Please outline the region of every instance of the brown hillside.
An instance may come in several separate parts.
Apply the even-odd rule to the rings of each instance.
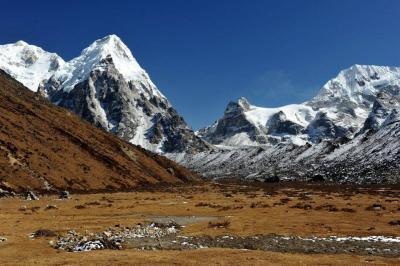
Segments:
[[[66,189],[78,191],[89,191],[109,189],[116,190],[130,189],[143,184],[166,182],[182,182],[197,177],[193,173],[165,158],[125,142],[112,135],[94,127],[63,108],[58,108],[27,89],[4,72],[0,70],[0,188],[10,188],[15,191],[22,191],[28,188],[38,190]]]

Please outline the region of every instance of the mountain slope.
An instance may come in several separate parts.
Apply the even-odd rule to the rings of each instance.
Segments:
[[[83,191],[110,189],[116,190],[131,189],[139,185],[162,182],[180,182],[192,179],[196,179],[196,175],[165,158],[134,146],[85,122],[67,110],[56,106],[30,91],[3,71],[0,71],[0,188],[21,191],[28,188],[38,190],[52,190],[65,189]]]
[[[337,183],[358,183],[367,184],[400,183],[400,116],[385,120],[390,121],[377,130],[369,130],[357,135],[353,140],[324,140],[316,144],[308,144],[300,146],[286,143],[262,147],[251,147],[231,149],[222,149],[216,152],[204,152],[193,155],[183,154],[170,154],[170,158],[210,178],[216,179],[220,178],[254,180],[270,182],[295,180],[300,181],[329,181]]]
[[[158,90],[145,71],[139,65],[129,49],[116,35],[110,35],[94,42],[77,57],[68,62],[61,64],[50,73],[41,69],[35,69],[31,71],[35,76],[48,78],[38,84],[38,88],[33,88],[33,90],[46,97],[57,105],[71,110],[86,120],[101,128],[112,133],[129,142],[160,153],[175,152],[184,152],[193,153],[212,149],[209,145],[196,136],[162,93]],[[6,71],[24,84],[24,80],[19,74],[21,68],[26,72],[31,70],[22,65],[17,71],[13,68],[7,67],[16,63],[11,59],[4,61],[0,55],[0,68],[4,65]],[[15,45],[9,45],[16,59],[22,57],[20,49]]]

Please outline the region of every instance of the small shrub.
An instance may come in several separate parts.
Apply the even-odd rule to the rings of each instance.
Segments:
[[[228,220],[222,220],[224,221],[210,222],[209,222],[208,226],[211,228],[228,228],[230,226],[231,222]]]
[[[299,203],[296,204],[290,207],[290,208],[294,208],[307,210],[311,210],[312,208],[313,207],[309,204],[304,204],[299,202]]]
[[[207,207],[209,204],[208,203],[200,202],[196,204],[195,207]]]
[[[335,205],[329,204],[323,204],[323,205],[315,207],[315,210],[326,210],[330,212],[334,212],[338,211],[338,209]]]
[[[40,210],[40,207],[38,206],[34,206],[29,209],[33,212],[38,212],[36,211]]]
[[[44,237],[54,237],[58,235],[54,232],[54,231],[46,229],[40,229],[36,231],[31,235],[35,238]]]
[[[47,205],[45,208],[45,210],[50,210],[57,209],[59,208],[55,205]]]
[[[279,200],[281,201],[280,202],[283,204],[285,204],[289,202],[290,201],[292,200],[289,198],[283,198]]]
[[[92,205],[101,205],[101,203],[97,201],[91,201],[93,202],[88,202],[84,204],[87,205],[89,206]]]
[[[390,221],[389,224],[389,225],[396,226],[400,226],[400,220],[392,220],[394,221]]]
[[[356,212],[354,209],[350,208],[342,208],[341,211],[346,212],[352,213]]]
[[[219,208],[219,211],[226,211],[232,208],[231,206],[223,206]]]

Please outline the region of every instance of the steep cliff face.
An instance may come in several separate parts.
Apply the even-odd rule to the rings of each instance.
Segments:
[[[374,101],[372,109],[362,128],[360,134],[369,130],[374,131],[378,130],[384,126],[398,120],[399,116],[400,106],[400,87],[395,87],[391,86],[387,87],[377,94],[376,98]]]
[[[113,133],[127,141],[152,151],[163,153],[172,152],[182,152],[193,153],[212,149],[209,145],[196,136],[162,93],[156,87],[145,70],[141,68],[127,46],[116,35],[111,35],[94,42],[77,57],[68,62],[63,61],[53,53],[50,57],[58,58],[61,63],[57,65],[48,60],[45,68],[35,68],[32,75],[40,76],[40,81],[30,84],[31,89],[46,97],[57,105],[70,109],[84,119],[103,129]],[[30,71],[25,64],[17,74],[13,68],[8,67],[6,71],[22,82],[24,81],[18,73]],[[5,45],[12,49],[17,58],[24,57],[18,45]],[[41,51],[44,57],[49,57],[48,53],[35,46],[29,46],[32,51]],[[0,57],[0,65],[13,65],[11,56],[7,62]]]

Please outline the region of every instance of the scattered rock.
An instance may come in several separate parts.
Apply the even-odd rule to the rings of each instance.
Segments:
[[[17,195],[12,191],[5,190],[0,188],[0,198],[3,197],[13,197]]]
[[[175,223],[169,223],[165,224],[159,223],[152,223],[145,225],[139,224],[133,227],[120,228],[120,227],[109,228],[102,232],[95,234],[88,233],[83,235],[79,234],[74,231],[69,231],[66,236],[59,236],[56,242],[50,244],[55,248],[65,250],[71,252],[87,251],[101,249],[122,249],[122,243],[127,240],[138,239],[136,240],[145,241],[145,239],[151,239],[155,240],[168,235],[179,233],[180,226]]]
[[[179,225],[164,223],[153,223],[144,225],[140,224],[133,227],[117,227],[109,228],[102,232],[95,234],[87,232],[84,234],[79,234],[74,231],[69,232],[64,236],[59,236],[56,241],[51,241],[50,245],[55,248],[72,252],[86,251],[102,249],[128,249],[130,248],[142,250],[184,250],[208,248],[225,248],[238,249],[261,250],[279,252],[314,253],[325,254],[350,253],[360,255],[374,255],[390,257],[398,257],[400,250],[400,237],[376,236],[355,237],[355,236],[340,237],[336,236],[323,237],[309,236],[311,237],[289,236],[282,236],[274,234],[251,236],[235,236],[225,235],[213,237],[209,236],[189,236],[179,235],[180,229]]]
[[[26,194],[24,195],[26,200],[39,200],[39,197],[32,191],[28,191],[24,193]]]
[[[68,199],[70,198],[70,194],[69,191],[64,190],[66,191],[61,191],[59,194],[59,199]]]

